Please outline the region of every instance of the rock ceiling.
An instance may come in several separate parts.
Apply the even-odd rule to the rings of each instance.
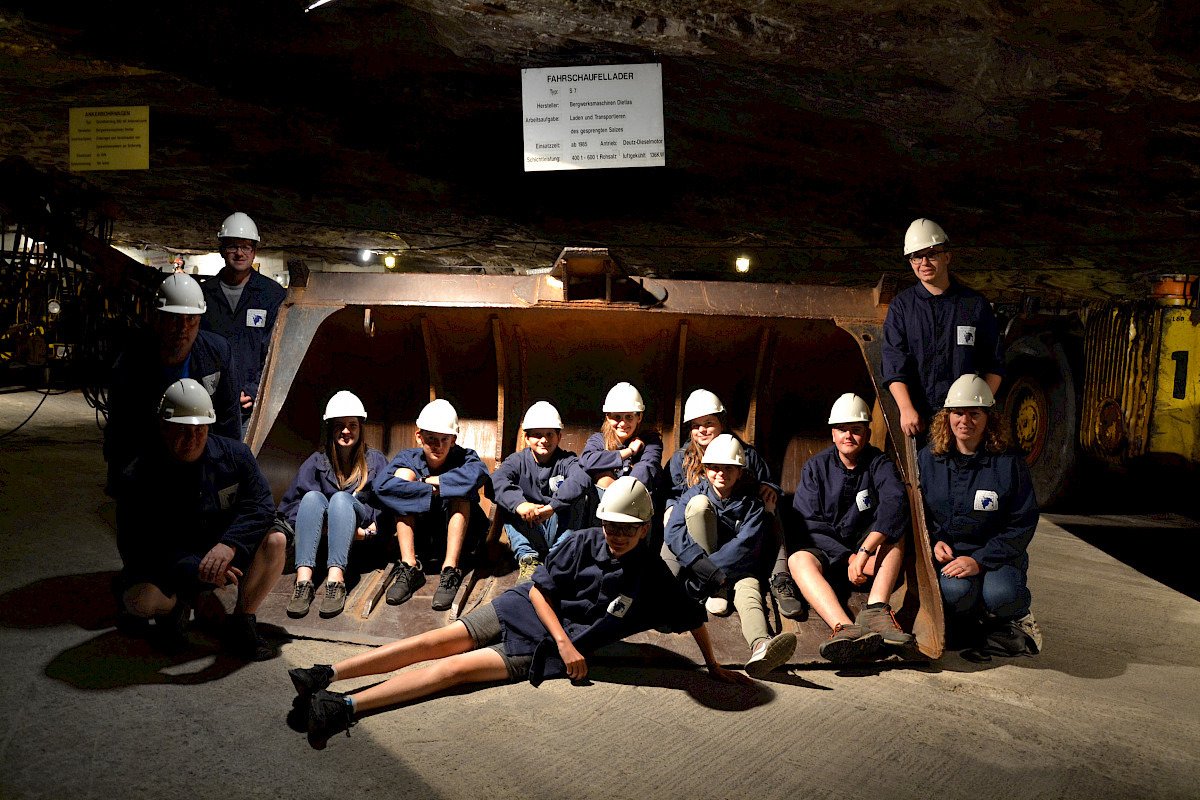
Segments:
[[[1136,291],[1146,273],[1200,270],[1200,137],[1199,6],[1186,0],[945,0],[941,2],[661,0],[654,4],[608,0],[334,0],[305,14],[301,0],[78,3],[45,0],[0,10],[0,153],[21,154],[40,167],[67,167],[67,108],[85,105],[151,105],[151,170],[87,174],[87,180],[113,194],[121,208],[116,239],[183,250],[209,249],[220,218],[235,208],[256,216],[269,246],[340,260],[359,247],[402,249],[405,267],[548,265],[563,245],[609,246],[632,270],[661,275],[729,277],[734,254],[752,254],[755,280],[873,282],[881,270],[903,271],[898,249],[907,221],[924,214],[944,223],[973,282],[1094,294]],[[520,68],[643,62],[663,64],[667,167],[538,173],[521,171]]]

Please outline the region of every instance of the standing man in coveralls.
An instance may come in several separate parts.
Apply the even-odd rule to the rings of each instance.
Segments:
[[[913,221],[905,234],[904,253],[920,283],[899,293],[890,304],[885,322],[882,361],[883,380],[896,401],[901,415],[901,426],[905,434],[913,437],[924,431],[934,410],[940,409],[952,382],[964,374],[979,374],[994,393],[1000,388],[1004,365],[998,353],[998,328],[989,302],[982,294],[962,285],[950,276],[951,254],[946,233],[935,221],[922,218]]]
[[[218,275],[208,278],[202,285],[208,308],[202,320],[202,328],[225,337],[233,350],[237,372],[234,378],[239,397],[241,424],[243,432],[256,398],[271,336],[281,303],[286,296],[286,290],[275,281],[260,274],[253,267],[260,236],[254,221],[247,214],[236,212],[225,219],[219,232],[219,250],[226,264]]]

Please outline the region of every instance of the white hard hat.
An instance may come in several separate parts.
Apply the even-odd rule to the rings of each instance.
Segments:
[[[185,273],[172,273],[165,278],[157,291],[156,308],[160,311],[178,314],[202,314],[206,312],[207,304],[201,287],[195,279]]]
[[[689,395],[684,405],[683,422],[689,422],[703,416],[724,413],[726,409],[715,393],[702,389],[697,389]]]
[[[831,409],[828,421],[829,425],[843,424],[860,422],[869,424],[871,420],[871,409],[862,398],[852,393],[845,393],[836,400]]]
[[[701,462],[706,465],[732,465],[745,468],[746,460],[744,447],[738,439],[731,435],[723,433],[715,437],[706,448]]]
[[[563,424],[559,412],[552,404],[546,401],[537,401],[526,412],[521,423],[521,428],[526,431],[540,429],[553,429],[562,430]]]
[[[942,227],[935,222],[926,218],[919,218],[912,222],[906,232],[904,243],[904,256],[938,245],[948,243],[948,237]]]
[[[639,391],[631,384],[627,382],[619,382],[610,389],[606,396],[602,410],[606,413],[613,412],[643,412],[645,408],[643,399]]]
[[[631,476],[624,476],[613,482],[606,490],[600,502],[596,515],[600,520],[612,522],[626,522],[645,523],[653,516],[653,504],[647,489],[638,479]]]
[[[194,379],[185,378],[176,381],[169,386],[160,401],[159,418],[164,421],[181,424],[196,425],[214,424],[217,420],[212,400],[204,386]]]
[[[249,216],[241,212],[235,212],[225,219],[218,234],[218,239],[229,238],[238,238],[251,240],[255,242],[260,242],[259,233],[255,223]]]
[[[418,415],[416,422],[418,429],[436,433],[452,434],[456,436],[460,435],[460,428],[458,416],[453,406],[447,401],[443,399],[437,399],[427,404]]]
[[[954,381],[950,387],[943,405],[947,408],[989,408],[994,406],[995,402],[993,392],[985,381],[976,374],[964,374]]]
[[[346,417],[358,417],[365,420],[368,416],[364,406],[359,398],[351,392],[346,390],[340,390],[331,397],[326,406],[322,420],[328,421],[333,418]]]

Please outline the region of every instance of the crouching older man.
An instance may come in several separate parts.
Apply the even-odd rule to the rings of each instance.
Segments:
[[[236,656],[251,660],[267,660],[276,654],[257,629],[255,612],[282,572],[286,543],[284,533],[268,530],[275,514],[270,489],[249,448],[239,441],[208,433],[216,418],[211,397],[199,382],[185,378],[170,384],[159,405],[159,438],[146,446],[120,477],[117,494],[118,547],[124,563],[117,585],[123,612],[132,617],[152,621],[153,640],[166,651],[181,648],[191,609],[202,592],[235,584],[238,596],[234,610],[224,621],[223,645]]]

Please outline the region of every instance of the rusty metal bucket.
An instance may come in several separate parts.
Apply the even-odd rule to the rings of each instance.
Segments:
[[[878,399],[873,443],[892,452],[910,485],[916,534],[908,549],[905,580],[892,599],[899,619],[917,635],[917,657],[938,658],[945,643],[941,604],[910,457],[890,444],[902,442],[895,405],[878,380],[885,304],[880,290],[831,287],[621,279],[581,280],[572,286],[570,272],[524,276],[314,273],[294,282],[277,322],[259,396],[246,436],[279,498],[320,437],[320,409],[334,391],[348,387],[361,397],[369,412],[367,442],[390,455],[412,445],[413,419],[430,398],[446,398],[458,409],[464,430],[459,442],[475,449],[492,470],[515,447],[523,409],[538,399],[552,399],[565,420],[562,447],[579,452],[588,434],[599,429],[603,394],[619,380],[637,385],[648,402],[644,422],[662,432],[668,458],[687,436],[681,421],[683,401],[694,388],[708,388],[724,399],[732,426],[759,449],[788,493],[796,487],[804,460],[830,443],[825,419],[832,400],[847,390]],[[471,577],[451,612],[432,612],[419,595],[405,606],[377,608],[364,620],[358,612],[373,575],[352,592],[346,613],[331,620],[292,621],[283,616],[292,577],[285,576],[260,614],[301,635],[361,642],[384,641],[440,625],[511,585],[516,577],[494,562]],[[815,648],[830,632],[814,613],[808,622],[775,619],[775,625],[796,631],[801,639],[794,663],[821,663]],[[743,663],[749,652],[734,621],[722,620],[712,627],[718,655],[726,663]],[[690,638],[651,633],[637,640],[698,659]]]

